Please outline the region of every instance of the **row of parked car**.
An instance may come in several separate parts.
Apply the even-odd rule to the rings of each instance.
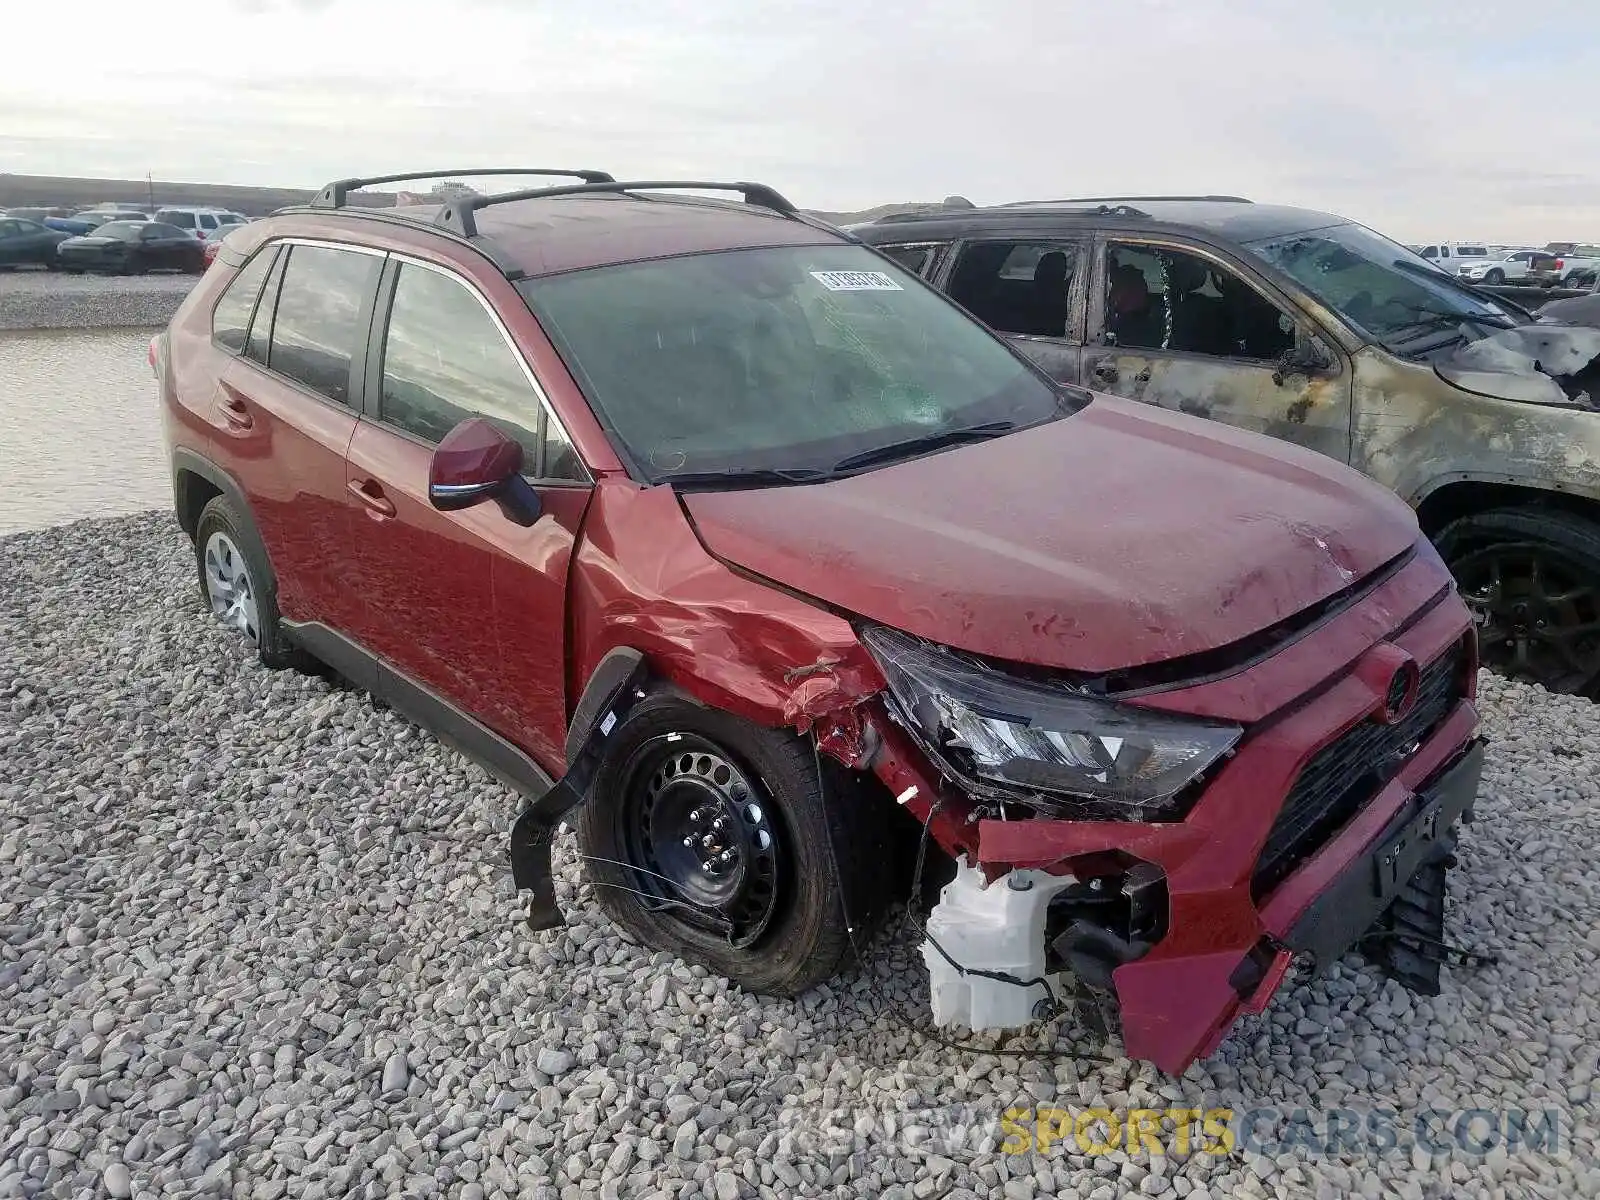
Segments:
[[[208,265],[221,238],[248,221],[243,215],[218,208],[169,207],[156,210],[154,215],[133,208],[105,205],[61,216],[63,210],[23,207],[0,211],[0,270],[28,264],[74,272],[90,270],[132,273],[166,269],[198,273]]]
[[[1410,248],[1439,268],[1470,282],[1494,285],[1507,284],[1576,288],[1592,284],[1600,266],[1600,246],[1574,243],[1549,243],[1543,248],[1498,247],[1466,242],[1444,242]]]

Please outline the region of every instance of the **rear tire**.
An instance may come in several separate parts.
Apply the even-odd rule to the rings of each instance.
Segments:
[[[1489,511],[1457,519],[1434,538],[1477,622],[1482,664],[1508,677],[1540,684],[1553,693],[1600,696],[1600,524],[1563,511],[1530,507]]]
[[[792,996],[835,976],[853,954],[844,914],[847,903],[857,945],[865,946],[885,906],[888,880],[882,801],[823,755],[824,794],[812,745],[792,733],[767,729],[675,695],[657,695],[642,702],[613,738],[578,819],[577,836],[601,907],[642,946],[673,951],[757,992]],[[698,844],[719,819],[710,851]],[[727,865],[717,861],[721,846],[735,850]],[[714,860],[708,869],[695,856]],[[715,904],[716,917],[703,916]]]
[[[250,528],[229,499],[218,495],[205,506],[197,522],[194,539],[200,596],[203,604],[220,620],[234,629],[256,650],[263,665],[274,670],[309,665],[308,656],[285,638],[276,601],[275,577]]]

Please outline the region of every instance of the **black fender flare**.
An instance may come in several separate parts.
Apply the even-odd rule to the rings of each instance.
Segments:
[[[237,512],[244,526],[239,532],[253,544],[252,548],[266,565],[268,575],[267,584],[276,596],[277,582],[272,562],[243,489],[229,473],[213,461],[186,447],[175,447],[171,453],[171,463],[174,503],[180,524],[192,540],[196,529],[184,525],[187,485],[182,478],[187,473],[201,479],[229,501]]]
[[[557,928],[565,922],[554,893],[550,848],[555,831],[566,816],[584,801],[611,734],[622,724],[630,710],[648,695],[648,669],[643,653],[635,649],[621,646],[609,652],[594,671],[574,711],[567,738],[568,769],[559,782],[538,797],[524,804],[513,824],[508,844],[514,885],[518,892],[531,891],[526,923],[531,930]]]

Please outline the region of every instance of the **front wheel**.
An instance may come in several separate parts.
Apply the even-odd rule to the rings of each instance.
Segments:
[[[1484,278],[1484,282],[1490,284],[1501,284],[1505,282],[1506,277],[1504,271],[1497,268],[1487,272]]]
[[[1482,664],[1510,678],[1543,685],[1549,692],[1600,696],[1600,525],[1566,512],[1535,508],[1492,510],[1459,519],[1442,529],[1435,541],[1477,623]]]
[[[852,790],[843,772],[824,767],[841,785],[824,791],[811,745],[791,733],[766,729],[679,697],[662,695],[645,700],[612,738],[578,822],[578,837],[600,905],[635,941],[697,961],[753,991],[791,996],[835,976],[852,954],[844,913],[847,904],[858,944],[864,944],[885,897],[884,845],[877,796]]]

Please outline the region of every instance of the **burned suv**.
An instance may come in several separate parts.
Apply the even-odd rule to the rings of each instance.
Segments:
[[[411,177],[332,183],[315,201],[238,229],[153,348],[180,525],[194,543],[200,596],[273,667],[316,657],[476,758],[526,798],[510,832],[511,865],[535,926],[558,926],[549,843],[570,814],[600,902],[640,942],[700,960],[750,988],[792,994],[838,972],[891,898],[897,852],[931,837],[957,862],[926,927],[935,1019],[975,1027],[1014,1027],[1086,990],[1120,1012],[1127,1050],[1175,1071],[1218,1044],[1239,1012],[1267,1004],[1296,953],[1326,964],[1363,938],[1383,967],[1417,988],[1438,988],[1437,939],[1454,830],[1478,787],[1473,624],[1438,556],[1395,496],[1330,458],[1190,417],[1059,384],[925,283],[757,184],[622,183],[585,171],[575,183],[384,211],[348,207],[351,189]]]
[[[1600,331],[1540,322],[1515,305],[1451,277],[1404,247],[1339,216],[1221,196],[1093,198],[975,208],[954,198],[941,208],[888,216],[850,231],[930,281],[1010,340],[1054,378],[1277,437],[1352,464],[1407,499],[1446,560],[1477,619],[1485,664],[1555,691],[1600,695]]]

